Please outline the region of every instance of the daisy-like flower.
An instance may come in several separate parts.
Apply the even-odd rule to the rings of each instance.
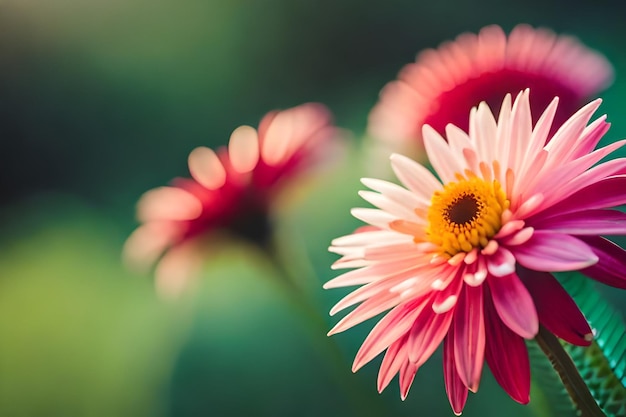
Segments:
[[[598,163],[613,151],[625,144],[625,140],[594,150],[609,127],[605,115],[587,125],[601,100],[589,103],[564,123],[548,143],[548,138],[559,102],[555,97],[533,127],[529,90],[523,91],[512,105],[510,94],[503,99],[497,120],[484,102],[470,112],[469,133],[448,124],[445,139],[427,124],[423,131],[425,149],[437,175],[405,156],[391,155],[392,169],[405,187],[377,179],[362,179],[365,185],[375,191],[362,191],[360,195],[378,208],[355,208],[351,214],[369,224],[364,230],[333,240],[330,250],[342,256],[332,268],[358,268],[329,281],[324,288],[363,285],[334,305],[331,315],[360,303],[328,333],[336,334],[390,309],[375,326],[356,354],[353,372],[386,350],[378,376],[378,391],[382,391],[398,373],[402,399],[406,397],[417,370],[443,341],[443,364],[446,390],[454,412],[460,415],[470,391],[478,390],[484,359],[502,388],[518,403],[529,402],[530,376],[529,361],[524,339],[534,339],[540,323],[555,335],[575,345],[588,345],[592,339],[591,329],[574,302],[551,273],[578,270],[599,282],[626,289],[626,251],[600,235],[626,235],[626,214],[609,208],[626,203],[626,158]]]
[[[207,255],[204,242],[207,238],[224,232],[241,236],[263,246],[267,244],[271,233],[271,218],[279,196],[298,174],[308,173],[338,150],[337,129],[332,126],[330,113],[322,104],[308,103],[287,110],[271,112],[261,120],[258,131],[249,126],[241,126],[232,133],[228,146],[215,151],[205,147],[198,147],[189,154],[188,163],[192,179],[176,178],[170,186],[156,188],[145,193],[138,202],[137,215],[142,225],[131,234],[124,247],[124,255],[129,264],[139,270],[145,270],[157,263],[155,271],[157,288],[163,295],[172,296],[179,294],[196,274],[201,262]]]
[[[528,87],[534,92],[530,103],[535,114],[540,114],[554,97],[561,97],[561,104],[555,116],[555,125],[560,125],[590,98],[609,84],[612,79],[612,67],[604,57],[580,44],[576,39],[568,36],[557,36],[547,29],[534,29],[527,25],[517,25],[508,37],[499,26],[494,25],[483,28],[478,35],[467,33],[460,35],[455,41],[442,44],[437,50],[429,49],[420,53],[414,63],[409,64],[402,69],[397,80],[386,85],[381,92],[380,100],[370,114],[368,129],[370,135],[390,145],[394,143],[401,148],[419,155],[423,154],[421,128],[426,123],[442,135],[448,122],[467,132],[469,110],[484,100],[492,109],[497,109],[507,93],[514,94]]]

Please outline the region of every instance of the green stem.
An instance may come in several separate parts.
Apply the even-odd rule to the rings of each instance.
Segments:
[[[550,361],[553,367],[558,374],[572,401],[581,412],[580,417],[607,417],[599,407],[581,376],[572,360],[556,337],[541,325],[539,331],[535,339],[542,350]]]

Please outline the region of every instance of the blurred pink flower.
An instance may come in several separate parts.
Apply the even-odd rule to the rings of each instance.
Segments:
[[[554,98],[533,128],[529,90],[523,91],[511,105],[511,95],[505,96],[497,120],[484,102],[470,112],[469,134],[450,124],[446,128],[447,140],[427,124],[423,129],[425,149],[438,178],[422,165],[396,153],[390,157],[393,170],[406,188],[378,179],[362,179],[363,184],[375,191],[361,191],[360,196],[378,208],[354,208],[351,213],[371,226],[333,241],[330,250],[342,256],[332,268],[358,268],[327,282],[325,288],[362,285],[333,306],[332,314],[361,303],[341,320],[328,334],[341,332],[390,309],[385,316],[376,324],[356,355],[353,366],[354,372],[386,349],[378,377],[378,391],[382,391],[398,372],[401,395],[405,399],[417,371],[443,340],[443,362],[446,390],[454,412],[460,415],[470,391],[477,391],[485,358],[501,387],[518,403],[529,402],[530,376],[529,361],[524,339],[533,339],[540,323],[560,338],[577,345],[589,344],[593,333],[582,314],[551,272],[580,270],[588,276],[608,285],[626,288],[626,251],[599,235],[626,235],[626,214],[609,208],[626,203],[626,157],[598,163],[626,143],[626,139],[594,151],[609,126],[604,115],[587,126],[600,101],[589,103],[564,123],[547,143],[560,100]]]
[[[296,176],[311,170],[337,151],[336,130],[331,124],[331,115],[322,104],[308,103],[287,110],[270,112],[261,121],[258,131],[249,126],[241,126],[232,133],[228,146],[214,151],[205,147],[196,148],[189,156],[188,163],[192,179],[176,178],[171,185],[147,191],[138,202],[137,215],[142,225],[131,234],[124,247],[124,256],[131,267],[144,271],[157,263],[155,271],[157,288],[164,296],[175,296],[185,289],[208,254],[203,244],[205,238],[224,232],[246,238],[264,246],[270,237],[271,210],[275,208],[279,192],[283,192]]]
[[[478,35],[467,33],[458,36],[455,41],[444,43],[437,50],[429,49],[421,52],[414,63],[406,65],[401,71],[397,80],[386,85],[380,95],[380,101],[370,113],[368,131],[375,138],[400,145],[400,149],[410,150],[420,157],[423,153],[421,126],[427,123],[442,135],[448,122],[467,132],[470,109],[485,100],[492,109],[497,109],[507,92],[514,95],[526,88],[532,89],[531,107],[536,114],[540,114],[554,97],[560,97],[561,104],[555,117],[555,125],[560,125],[590,98],[608,85],[612,79],[612,67],[603,56],[585,47],[574,38],[567,36],[557,36],[547,29],[534,29],[527,25],[517,25],[507,37],[499,26],[493,25],[482,29]]]

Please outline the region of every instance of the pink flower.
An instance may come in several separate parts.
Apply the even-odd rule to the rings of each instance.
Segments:
[[[362,179],[363,184],[375,191],[363,191],[359,194],[377,208],[355,208],[351,214],[374,227],[333,240],[330,250],[342,256],[332,268],[357,268],[326,283],[325,288],[361,285],[334,306],[331,315],[360,303],[328,333],[339,333],[383,312],[390,310],[375,326],[356,355],[353,372],[386,350],[379,372],[378,388],[381,392],[398,373],[402,399],[406,397],[417,370],[443,341],[443,362],[446,390],[454,412],[460,415],[469,391],[477,391],[485,358],[497,381],[513,399],[523,404],[529,401],[530,378],[529,361],[524,341],[535,337],[540,323],[557,336],[573,344],[587,345],[592,337],[591,329],[571,298],[550,273],[577,270],[605,284],[626,288],[626,251],[600,235],[626,235],[626,214],[609,208],[626,203],[626,157],[600,163],[609,154],[625,144],[624,140],[593,150],[609,127],[605,115],[587,125],[601,100],[586,105],[562,125],[548,143],[548,137],[557,110],[558,98],[553,99],[533,127],[528,89],[518,95],[513,105],[509,94],[504,98],[497,121],[484,101],[470,113],[469,134],[450,124],[446,129],[446,140],[431,126],[423,126],[424,147],[438,178],[423,166],[397,153],[391,156],[392,169],[406,188],[378,179]]]
[[[158,261],[155,272],[158,291],[167,296],[177,295],[186,287],[197,271],[200,262],[208,255],[202,241],[221,232],[242,236],[264,246],[269,238],[271,217],[279,192],[283,192],[295,176],[311,169],[334,151],[336,129],[331,126],[331,115],[321,104],[309,103],[283,111],[271,112],[262,119],[258,131],[249,126],[241,126],[232,133],[228,147],[219,149],[216,153],[207,147],[199,147],[191,152],[188,162],[192,179],[176,178],[171,185],[150,190],[141,197],[137,208],[138,218],[143,224],[130,236],[125,245],[124,255],[130,265],[144,271]]]
[[[494,25],[483,28],[478,35],[467,33],[460,35],[455,41],[442,44],[437,50],[425,50],[419,54],[415,63],[409,64],[402,69],[397,80],[386,85],[381,93],[380,100],[370,114],[368,130],[373,137],[407,146],[422,155],[421,127],[427,123],[442,135],[448,122],[466,131],[468,127],[468,115],[471,108],[485,100],[492,109],[497,109],[507,93],[514,94],[526,88],[532,89],[531,107],[537,116],[555,96],[561,97],[561,104],[555,116],[555,124],[559,126],[590,98],[610,83],[612,79],[612,68],[604,57],[590,50],[571,37],[557,36],[547,29],[534,29],[527,25],[517,25],[507,37],[500,27]]]

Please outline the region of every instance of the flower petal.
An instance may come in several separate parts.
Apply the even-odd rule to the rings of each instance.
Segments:
[[[483,291],[482,286],[472,287],[465,284],[455,311],[454,320],[454,355],[456,366],[459,376],[465,385],[471,391],[476,392],[478,388],[484,360],[485,338],[485,326],[483,312]]]
[[[234,170],[240,173],[246,173],[252,171],[257,164],[259,157],[259,143],[257,131],[252,127],[243,125],[239,127],[232,132],[228,147],[230,161]]]
[[[412,328],[407,342],[408,348],[408,359],[412,362],[420,366],[427,361],[437,348],[447,333],[454,315],[453,312],[448,311],[439,314],[434,312],[431,308],[425,308],[420,315],[415,321]]]
[[[537,313],[532,299],[528,291],[516,274],[512,274],[502,277],[497,277],[489,276],[487,280],[495,308],[501,320],[513,331],[519,335],[527,339],[533,339],[538,331],[538,327],[539,323]]]
[[[598,209],[596,210],[588,210],[581,212],[575,212],[553,217],[540,219],[532,222],[533,227],[554,232],[576,235],[626,235],[626,213],[615,210]]]
[[[441,183],[425,167],[410,159],[402,155],[394,154],[390,157],[393,170],[400,181],[409,189],[422,198],[430,201],[434,192],[442,188]]]
[[[568,197],[550,207],[541,214],[546,217],[550,215],[564,214],[589,210],[609,208],[621,205],[626,204],[626,193],[615,192],[618,190],[622,190],[626,189],[626,175],[618,175],[606,178],[595,182],[575,192]]]
[[[353,364],[352,371],[355,372],[371,360],[410,330],[415,320],[422,310],[426,305],[426,299],[420,299],[397,306],[383,317],[373,328],[363,343],[356,355]]]
[[[589,324],[574,301],[553,276],[545,272],[531,271],[521,267],[518,274],[533,298],[539,320],[551,333],[570,343],[581,346],[588,346],[593,336]]]
[[[202,203],[191,193],[181,188],[163,186],[148,191],[142,196],[137,204],[137,216],[140,221],[145,222],[153,220],[191,220],[199,217],[202,212]]]
[[[545,148],[549,152],[549,156],[544,167],[546,169],[554,167],[556,165],[565,163],[570,161],[576,147],[572,145],[572,138],[579,138],[587,125],[593,114],[598,108],[603,100],[596,99],[583,107],[567,120],[557,131]]]
[[[529,269],[550,272],[576,270],[584,268],[594,264],[598,261],[598,256],[594,254],[590,247],[581,240],[566,234],[554,233],[546,231],[534,231],[532,237],[524,244],[510,247],[518,263]]]
[[[148,269],[163,253],[166,249],[177,241],[186,230],[173,222],[164,222],[152,221],[144,224],[136,229],[129,237],[125,243],[123,249],[123,258],[130,268],[145,273]]]
[[[457,416],[461,415],[468,396],[468,390],[467,388],[459,376],[455,362],[454,347],[454,332],[451,327],[448,334],[444,340],[443,355],[444,381],[447,395],[452,408],[454,412]]]
[[[530,367],[528,354],[524,340],[501,321],[489,294],[489,287],[484,290],[488,293],[485,298],[486,334],[486,361],[498,384],[516,401],[526,405],[530,399]]]
[[[452,152],[449,146],[446,142],[433,128],[428,125],[423,125],[422,134],[425,148],[430,162],[442,181],[446,183],[455,179],[455,174],[459,172],[463,172],[465,168],[464,160],[461,156]]]
[[[188,158],[188,164],[191,175],[195,180],[203,186],[211,190],[216,189],[224,185],[226,178],[226,171],[222,163],[217,155],[212,149],[205,147],[198,147],[191,152]]]
[[[399,375],[400,395],[403,402],[407,396],[418,369],[417,365],[409,361],[405,361],[400,370]]]
[[[386,388],[393,378],[399,371],[403,363],[408,361],[406,351],[406,343],[408,335],[397,340],[389,346],[382,361],[378,375],[377,388],[379,393],[383,391]]]
[[[601,283],[626,290],[626,251],[614,243],[608,240],[598,236],[581,237],[581,239],[591,247],[592,251],[598,256],[599,260],[596,264],[582,270],[581,272]]]
[[[503,276],[508,275],[515,272],[515,258],[511,252],[505,248],[499,247],[495,253],[491,256],[487,257],[487,266],[489,273],[495,276]]]
[[[190,285],[193,279],[197,278],[201,268],[202,262],[205,259],[200,241],[196,240],[191,240],[185,242],[170,249],[162,258],[157,265],[155,271],[155,281],[157,290],[161,296],[167,299],[174,299],[180,296]]]

